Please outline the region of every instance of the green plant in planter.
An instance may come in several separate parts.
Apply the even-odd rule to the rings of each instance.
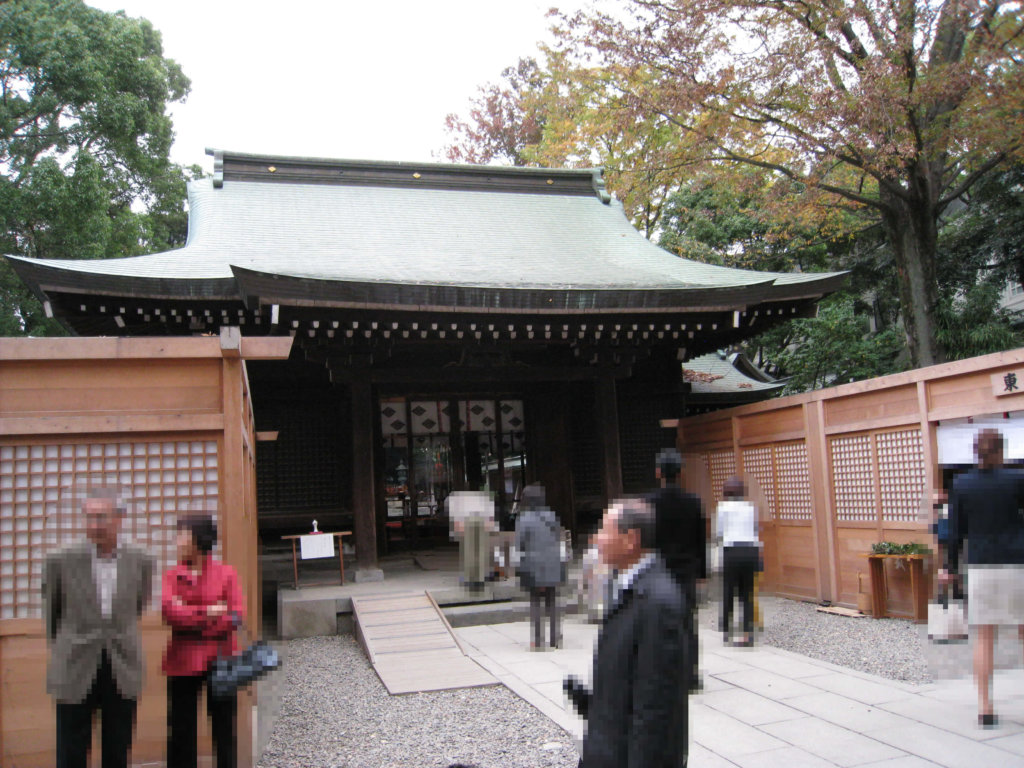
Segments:
[[[900,544],[893,542],[884,541],[872,544],[872,554],[885,555],[922,555],[931,554],[931,550],[923,544],[916,542],[912,542],[904,544]]]

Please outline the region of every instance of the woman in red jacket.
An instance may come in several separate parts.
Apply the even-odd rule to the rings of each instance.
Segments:
[[[162,614],[172,631],[161,669],[167,676],[168,724],[167,768],[194,768],[197,764],[197,706],[200,687],[207,686],[207,714],[211,722],[217,768],[236,768],[236,697],[218,698],[212,696],[208,684],[210,666],[219,655],[231,655],[236,652],[235,628],[244,619],[244,605],[235,569],[214,559],[211,553],[217,537],[216,523],[209,514],[193,514],[179,518],[177,525],[178,565],[164,572],[162,589]]]

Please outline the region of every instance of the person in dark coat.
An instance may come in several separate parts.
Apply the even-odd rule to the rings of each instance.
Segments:
[[[978,467],[955,478],[949,498],[948,537],[945,566],[939,573],[939,581],[945,587],[956,580],[964,539],[969,542],[966,565],[968,572],[967,608],[970,632],[976,635],[974,661],[974,670],[979,702],[978,720],[981,727],[994,727],[997,723],[992,697],[993,656],[997,627],[1017,625],[1019,638],[1024,642],[1024,522],[1021,511],[1024,506],[1024,472],[1004,467],[1004,442],[1002,434],[994,429],[983,429],[977,435],[975,445]]]
[[[684,617],[688,609],[685,593],[667,569],[661,556],[655,550],[655,514],[646,500],[630,499],[613,504],[605,514],[596,540],[602,559],[617,571],[613,601],[599,634],[593,669],[592,692],[571,675],[564,683],[565,691],[586,721],[581,766],[585,768],[679,768],[686,765],[688,749],[688,694],[684,682],[688,664]]]
[[[542,626],[541,603],[545,603],[550,622],[550,647],[557,648],[560,642],[556,594],[556,589],[563,581],[561,550],[561,531],[558,519],[554,512],[546,506],[543,486],[539,484],[530,484],[523,491],[520,510],[516,524],[515,548],[519,561],[518,570],[521,586],[529,592],[531,607],[531,622],[533,633],[530,649],[539,651],[542,647]]]
[[[706,579],[707,527],[703,506],[699,497],[683,490],[679,483],[683,463],[682,456],[674,449],[664,449],[657,455],[655,473],[661,487],[649,497],[655,509],[656,525],[656,548],[662,556],[668,569],[684,590],[689,608],[686,617],[686,636],[691,644],[688,657],[690,661],[688,688],[693,691],[700,687],[698,668],[698,644],[696,628],[697,583]]]

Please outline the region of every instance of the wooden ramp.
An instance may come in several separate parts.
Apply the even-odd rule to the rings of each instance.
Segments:
[[[464,652],[452,632],[450,626],[431,596],[426,591],[352,598],[355,632],[377,674],[391,695],[497,684],[497,680]]]

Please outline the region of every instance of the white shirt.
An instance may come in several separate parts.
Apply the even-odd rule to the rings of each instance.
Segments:
[[[717,536],[722,539],[724,546],[749,545],[755,545],[759,542],[757,527],[758,517],[756,508],[751,502],[743,500],[724,500],[717,506]]]
[[[656,556],[652,551],[644,555],[631,567],[616,577],[613,599],[613,605],[617,605],[623,592],[631,587],[633,582],[654,560]]]
[[[118,553],[116,547],[111,558],[103,557],[99,555],[97,548],[93,544],[92,549],[92,568],[101,612],[104,618],[109,618],[112,612],[112,604],[116,590],[117,578]]]

